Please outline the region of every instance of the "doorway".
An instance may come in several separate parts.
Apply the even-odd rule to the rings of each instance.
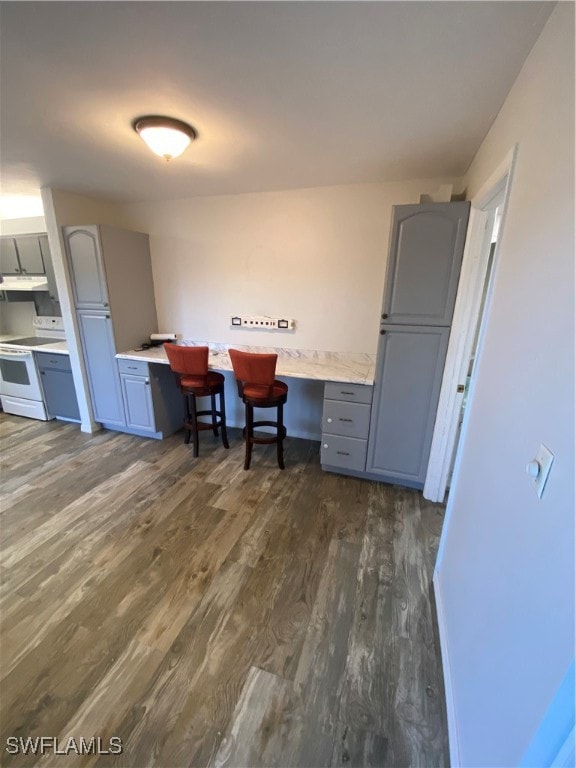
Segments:
[[[494,273],[498,260],[499,244],[504,224],[517,148],[515,146],[471,201],[471,210],[460,278],[429,461],[423,494],[426,499],[439,502],[444,501],[449,484],[456,479],[459,447],[465,438],[466,410],[470,407],[474,382],[486,318],[488,314]]]
[[[481,296],[472,345],[464,384],[458,385],[464,388],[459,417],[446,484],[448,492],[451,484],[457,450],[460,438],[464,416],[468,402],[469,389],[477,353],[480,332],[483,322],[487,298],[492,272],[501,216],[501,200],[498,205],[494,210],[488,220],[488,228],[492,230]]]

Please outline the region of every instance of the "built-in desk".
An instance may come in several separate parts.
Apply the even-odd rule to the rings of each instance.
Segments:
[[[340,472],[363,470],[365,463],[369,414],[371,406],[375,367],[375,355],[360,353],[345,353],[195,342],[185,342],[191,346],[209,346],[209,368],[225,373],[228,420],[230,426],[242,426],[244,417],[242,404],[237,395],[228,348],[232,347],[244,351],[262,353],[274,353],[278,355],[276,374],[279,379],[289,379],[290,390],[285,415],[285,421],[289,435],[322,441],[321,455],[323,468]],[[151,402],[149,388],[140,382],[161,378],[153,372],[169,364],[164,350],[161,346],[143,350],[129,350],[117,355],[127,413],[134,413],[134,423],[151,421],[158,406]],[[164,380],[162,387],[164,403],[178,399],[178,408],[181,408],[180,396],[171,382]],[[151,436],[160,436],[156,426],[149,428]],[[173,429],[182,422],[179,415],[176,421],[172,420]],[[163,427],[163,434],[169,434],[168,428]]]
[[[278,355],[276,373],[278,377],[287,377],[313,380],[372,385],[374,383],[375,355],[360,353],[344,353],[291,349],[276,347],[259,347],[240,345],[228,345],[199,342],[186,342],[187,345],[196,346],[207,345],[209,349],[209,367],[214,370],[223,371],[231,371],[232,367],[228,352],[229,347],[249,352],[266,353],[274,353]],[[116,355],[117,358],[152,363],[169,364],[163,347],[154,347],[146,350],[131,350]]]

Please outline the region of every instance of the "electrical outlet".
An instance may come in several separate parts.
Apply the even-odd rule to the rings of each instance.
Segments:
[[[230,317],[230,327],[240,327],[244,329],[271,330],[289,330],[294,329],[295,325],[294,319],[276,318],[265,316],[236,315]]]

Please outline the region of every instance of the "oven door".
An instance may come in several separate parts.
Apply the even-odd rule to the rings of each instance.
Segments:
[[[0,395],[39,401],[43,400],[42,392],[33,353],[27,350],[23,350],[1,346],[0,351]]]

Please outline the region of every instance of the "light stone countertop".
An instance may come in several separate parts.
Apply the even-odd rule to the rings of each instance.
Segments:
[[[227,351],[230,347],[244,351],[260,353],[277,353],[278,357],[276,372],[277,377],[287,377],[336,382],[373,385],[374,381],[376,356],[368,353],[344,353],[271,347],[262,347],[204,342],[185,341],[184,346],[197,346],[206,345],[210,347],[209,366],[213,370],[232,371],[232,365]],[[161,346],[143,350],[130,350],[116,355],[117,358],[147,362],[169,364],[164,350]]]

